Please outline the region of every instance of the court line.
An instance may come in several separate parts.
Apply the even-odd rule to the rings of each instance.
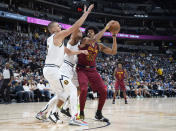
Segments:
[[[106,125],[96,127],[92,128],[85,129],[77,130],[76,131],[89,130],[97,129],[106,127],[112,124],[110,122],[106,122]],[[92,119],[90,120],[94,120],[94,121],[96,120]],[[100,120],[100,122],[101,122],[101,121]]]

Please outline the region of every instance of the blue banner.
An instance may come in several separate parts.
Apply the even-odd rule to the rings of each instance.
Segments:
[[[0,11],[0,17],[2,17],[12,19],[23,21],[27,21],[27,17],[22,15],[11,13],[6,12],[2,11]]]

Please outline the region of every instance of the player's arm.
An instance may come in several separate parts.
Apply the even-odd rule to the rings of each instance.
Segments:
[[[100,51],[105,53],[106,54],[114,55],[117,54],[117,46],[116,35],[113,35],[113,43],[112,48],[107,47],[101,43],[99,44],[100,50]]]
[[[78,36],[77,36],[79,29],[79,27],[77,30],[72,33],[68,42],[71,46],[72,45],[75,43],[75,38],[76,40]]]
[[[59,34],[63,39],[68,36],[79,28],[84,22],[93,8],[95,6],[93,4],[89,6],[88,10],[84,12],[84,13],[79,20],[78,20],[69,28],[60,32],[59,33]]]
[[[115,68],[113,75],[116,81],[115,73],[116,75],[117,69],[118,68]]]
[[[88,51],[86,50],[81,50],[75,51],[71,50],[66,47],[64,47],[65,53],[67,53],[69,55],[77,55],[82,53],[86,55],[88,55]]]
[[[96,34],[94,38],[95,42],[96,42],[101,39],[104,34],[106,31],[107,30],[108,30],[114,21],[115,20],[110,20],[112,21],[108,22],[104,29],[100,31],[100,32]]]

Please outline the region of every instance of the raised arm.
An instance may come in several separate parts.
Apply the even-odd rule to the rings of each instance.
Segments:
[[[113,43],[112,48],[107,47],[104,45],[103,44],[99,44],[100,50],[100,51],[105,53],[106,54],[114,55],[117,54],[117,46],[116,35],[113,35]]]
[[[83,24],[86,19],[88,15],[91,11],[93,9],[94,5],[93,4],[89,6],[88,10],[84,12],[84,13],[79,20],[78,20],[69,28],[60,32],[59,34],[62,35],[63,39],[64,38],[68,36],[75,31]]]
[[[80,36],[78,36],[78,34],[80,30],[78,29],[72,33],[68,42],[70,45],[74,45],[76,40],[80,38]]]
[[[109,29],[111,25],[114,21],[115,20],[110,20],[112,21],[109,21],[105,27],[105,28],[95,35],[95,38],[94,38],[96,42],[101,39],[105,32]]]

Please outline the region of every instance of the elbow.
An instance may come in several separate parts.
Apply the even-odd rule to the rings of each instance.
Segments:
[[[112,51],[111,55],[116,55],[117,53],[117,51]]]

